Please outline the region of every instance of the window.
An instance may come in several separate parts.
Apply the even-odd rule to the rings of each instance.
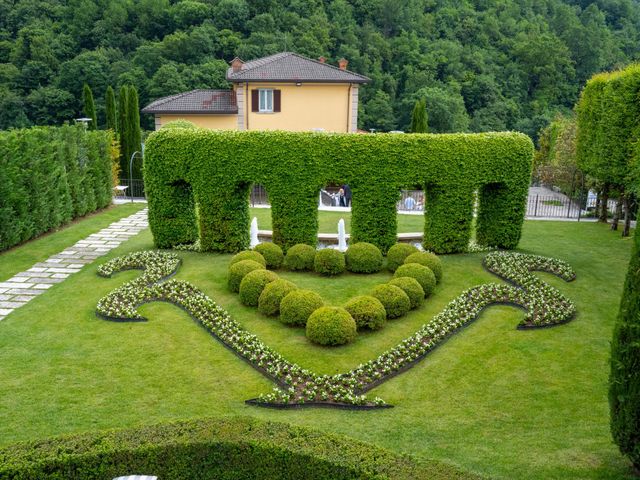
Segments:
[[[274,112],[273,103],[273,89],[259,89],[259,112]]]

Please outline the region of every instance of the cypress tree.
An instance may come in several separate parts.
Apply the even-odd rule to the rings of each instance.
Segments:
[[[640,236],[636,228],[633,251],[626,278],[617,320],[614,330],[611,348],[611,367],[609,383],[610,425],[613,439],[618,446],[621,452],[629,457],[636,469],[640,469]]]
[[[108,86],[105,97],[106,126],[106,128],[115,131],[117,130],[116,113],[116,106],[115,95],[112,87]]]
[[[89,130],[97,130],[97,119],[95,105],[93,95],[91,90],[89,86],[85,82],[83,89],[83,112],[86,117],[91,119],[88,125]]]
[[[426,108],[426,99],[417,100],[412,113],[411,124],[410,128],[412,133],[426,133],[428,130],[428,118]]]
[[[127,95],[127,127],[128,131],[127,142],[129,150],[127,159],[129,159],[134,152],[141,151],[141,140],[140,121],[138,97],[137,91],[134,86],[130,86]],[[133,168],[134,178],[142,178],[141,161],[137,161]]]
[[[118,139],[120,143],[120,158],[121,172],[127,176],[129,171],[128,156],[129,149],[127,141],[127,130],[128,120],[127,111],[128,103],[127,99],[128,93],[128,87],[123,85],[120,89],[118,99],[118,118],[117,122],[118,134]]]

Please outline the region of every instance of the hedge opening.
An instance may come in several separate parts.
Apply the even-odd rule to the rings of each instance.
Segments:
[[[157,247],[168,248],[184,242],[183,238],[199,236],[203,251],[237,252],[249,246],[249,189],[252,184],[261,184],[268,193],[272,213],[273,241],[285,250],[298,243],[316,246],[318,225],[318,193],[326,185],[340,181],[350,186],[352,197],[351,242],[372,242],[385,253],[397,240],[396,207],[401,186],[416,185],[425,191],[425,226],[424,247],[437,253],[464,252],[470,239],[475,191],[486,192],[479,197],[482,221],[478,223],[478,238],[492,247],[515,248],[520,238],[531,171],[533,144],[527,136],[519,133],[371,135],[329,134],[285,132],[240,132],[197,129],[161,129],[150,136],[146,145],[145,182],[149,205],[150,225]],[[187,196],[182,200],[171,185],[179,180],[191,185],[198,211],[196,227],[193,200]]]

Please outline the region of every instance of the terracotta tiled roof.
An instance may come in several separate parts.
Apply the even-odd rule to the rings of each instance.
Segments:
[[[178,114],[191,113],[224,114],[237,114],[237,108],[235,92],[231,90],[203,89],[178,94],[158,99],[148,105],[142,109],[142,113],[149,113],[158,114],[162,113],[169,114],[174,113]]]
[[[305,81],[310,82],[333,83],[366,83],[370,81],[368,77],[324,63],[290,52],[284,52],[244,63],[239,71],[235,72],[230,67],[227,71],[227,79],[232,82],[258,81],[299,82]]]

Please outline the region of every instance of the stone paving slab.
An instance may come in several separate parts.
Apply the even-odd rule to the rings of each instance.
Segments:
[[[26,271],[18,273],[0,284],[0,321],[7,317],[10,313],[44,292],[54,285],[63,281],[71,275],[78,272],[86,265],[94,261],[148,227],[147,208],[139,212],[115,222],[98,232],[93,233],[71,246],[41,262],[36,263]]]

